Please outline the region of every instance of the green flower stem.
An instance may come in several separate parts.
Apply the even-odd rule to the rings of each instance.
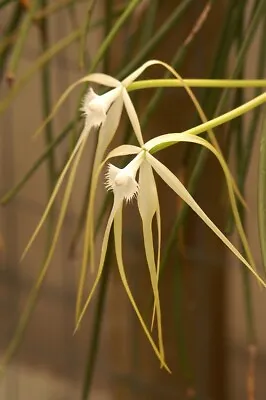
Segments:
[[[29,9],[26,13],[22,22],[17,39],[17,40],[14,46],[13,52],[12,52],[8,67],[7,76],[8,79],[12,80],[14,79],[22,53],[27,37],[29,31],[31,27],[33,17],[36,10],[39,4],[39,0],[32,0],[30,4],[31,4]]]
[[[266,103],[266,91],[260,95],[240,106],[228,112],[205,123],[196,126],[187,130],[183,131],[183,133],[197,135],[205,132],[209,129],[212,129],[219,126],[252,110],[257,107]],[[169,143],[155,146],[150,153],[154,153],[172,145],[176,143],[170,142]],[[157,139],[161,137],[158,135]]]
[[[251,87],[256,88],[266,88],[266,79],[217,79],[183,79],[185,83],[190,87],[209,88],[247,88]],[[142,80],[133,82],[127,89],[129,91],[145,89],[162,88],[167,88],[184,87],[183,83],[175,79],[153,79],[151,80]]]

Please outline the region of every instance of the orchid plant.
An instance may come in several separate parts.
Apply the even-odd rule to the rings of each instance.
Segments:
[[[98,141],[93,163],[90,195],[88,203],[83,255],[77,299],[76,312],[76,329],[78,328],[102,275],[111,228],[114,223],[115,250],[117,263],[122,282],[133,307],[148,339],[163,367],[170,371],[165,360],[162,329],[161,310],[158,286],[161,254],[161,219],[159,197],[154,176],[155,171],[162,179],[205,223],[246,267],[251,271],[262,286],[266,285],[256,271],[254,262],[241,222],[236,204],[236,197],[243,201],[216,140],[212,128],[231,118],[227,114],[209,122],[189,86],[172,67],[162,61],[152,60],[145,63],[123,80],[119,81],[111,76],[101,73],[90,74],[72,84],[61,97],[50,114],[36,133],[40,132],[53,117],[66,98],[75,87],[86,82],[103,85],[112,88],[100,96],[90,87],[82,102],[81,109],[85,117],[84,127],[70,156],[57,182],[41,219],[27,245],[22,257],[24,257],[33,243],[45,220],[55,200],[57,194],[68,172],[70,172],[61,208],[52,243],[45,261],[37,286],[41,284],[52,258],[66,212],[80,160],[86,144],[91,133],[98,130]],[[225,176],[231,205],[236,224],[247,258],[240,253],[204,212],[177,177],[154,156],[157,151],[181,142],[193,143],[207,148],[219,161]],[[138,83],[137,79],[146,69],[155,64],[161,65],[171,72],[179,83],[184,87],[191,98],[202,120],[202,125],[180,133],[170,133],[155,137],[147,142],[144,141],[140,124],[135,108],[128,93],[131,88]],[[128,204],[136,198],[142,223],[144,246],[154,300],[152,326],[156,317],[159,346],[156,345],[147,326],[144,321],[127,282],[122,253],[122,210],[124,201]],[[103,236],[101,250],[96,269],[96,276],[90,292],[82,306],[88,261],[93,270],[95,265],[94,246],[94,213],[97,184],[103,168],[111,158],[134,155],[134,157],[123,169],[108,163],[105,183],[106,189],[113,192],[114,199]],[[118,128],[124,106],[139,146],[124,144],[106,153]],[[158,245],[155,251],[152,223],[155,216],[156,220]],[[265,94],[254,100],[254,106],[265,102]],[[246,111],[240,107],[231,114],[232,118]],[[207,131],[211,142],[196,135]],[[146,87],[152,87],[154,83],[150,80]],[[165,85],[162,79],[161,86]]]

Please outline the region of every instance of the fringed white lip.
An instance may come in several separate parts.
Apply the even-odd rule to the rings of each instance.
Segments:
[[[108,110],[112,104],[117,98],[121,93],[122,88],[118,87],[118,88],[113,89],[103,95],[99,95],[90,87],[84,97],[81,109],[82,113],[83,112],[86,119],[92,127],[93,126],[98,127],[105,122]]]
[[[139,187],[134,175],[126,168],[122,169],[118,168],[109,163],[108,168],[106,175],[106,180],[105,185],[108,190],[113,190],[114,194],[126,200],[126,202],[130,202],[132,200],[137,196]]]

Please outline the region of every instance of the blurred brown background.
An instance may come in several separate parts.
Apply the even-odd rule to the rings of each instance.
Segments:
[[[114,264],[111,275],[93,391],[91,400],[150,399],[158,400],[193,398],[194,388],[201,399],[246,399],[246,377],[248,361],[243,296],[240,268],[217,239],[194,215],[190,215],[188,227],[184,233],[185,252],[181,257],[180,271],[182,304],[181,319],[176,321],[174,315],[175,302],[173,276],[177,260],[175,253],[171,258],[161,284],[167,360],[173,372],[170,376],[161,370],[126,297]],[[79,333],[73,337],[75,296],[81,251],[73,261],[69,259],[67,250],[70,243],[86,181],[90,151],[88,146],[82,165],[63,231],[40,299],[20,350],[0,386],[0,400],[58,400],[79,399],[91,329],[93,306],[89,310]],[[5,251],[1,259],[0,280],[0,302],[1,312],[0,349],[2,353],[13,334],[19,316],[44,256],[46,232],[42,231],[23,264],[19,264],[19,257],[45,206],[47,197],[46,169],[43,165],[9,206],[0,210],[0,230]],[[26,172],[44,147],[43,139],[32,140],[31,135],[41,122],[40,79],[37,73],[1,119],[0,152],[0,189],[3,194]],[[226,0],[214,3],[209,17],[192,46],[189,57],[180,72],[183,77],[208,77],[210,61],[214,51]],[[125,258],[132,287],[140,304],[146,303],[150,288],[143,258],[142,240],[135,207],[126,212],[125,235]],[[193,109],[184,91],[168,89],[160,108],[144,134],[146,138],[173,131],[179,131],[191,126]],[[225,217],[221,188],[222,174],[215,160],[210,158],[197,193],[197,201],[218,226],[224,227]],[[77,47],[75,43],[52,62],[53,93],[55,101],[65,88],[80,76]],[[264,382],[266,340],[263,314],[265,296],[254,283],[255,309],[259,343],[259,355],[257,361],[257,400],[265,400],[266,390]],[[182,44],[206,2],[200,0],[184,16],[182,25],[171,30],[170,38],[150,56],[169,61],[176,48]],[[248,215],[248,230],[258,263],[260,255],[257,232],[256,207],[257,148],[249,175],[247,195],[250,211]],[[158,181],[163,217],[163,233],[165,238],[170,230],[174,212],[181,206],[164,184]],[[190,387],[181,372],[182,350],[177,342],[178,324],[184,324],[189,359],[196,378],[195,387]],[[51,18],[51,36],[54,42],[70,31],[69,18],[64,11]],[[180,168],[180,150],[175,147],[161,153],[160,159],[186,182],[186,172]],[[21,70],[26,69],[40,53],[36,37],[32,34],[28,42]],[[55,123],[59,132],[75,107],[76,91],[61,109]],[[113,46],[112,67],[115,72],[124,43],[124,39],[132,27],[125,27]],[[160,1],[157,25],[168,16],[176,5],[176,0]],[[103,38],[100,28],[88,38],[89,50],[92,56]],[[252,60],[257,50],[255,42],[249,55],[250,67],[246,72],[247,77],[253,76],[255,66]],[[95,19],[103,15],[102,2],[98,1],[93,15]],[[68,143],[64,143],[57,151],[58,159],[63,160]],[[83,18],[86,4],[80,4],[78,20]],[[0,89],[1,97],[7,93],[8,88],[3,84]],[[6,15],[0,14],[0,23],[5,22]],[[146,76],[156,76],[153,70]],[[61,206],[58,198],[57,209]],[[142,106],[140,113],[146,112]]]

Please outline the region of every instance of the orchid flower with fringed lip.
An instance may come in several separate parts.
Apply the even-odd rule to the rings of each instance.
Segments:
[[[85,233],[83,254],[77,298],[76,307],[76,321],[78,320],[81,307],[83,292],[85,285],[85,281],[89,252],[90,254],[90,262],[91,270],[94,270],[94,202],[97,184],[96,170],[104,153],[102,150],[100,153],[101,157],[97,156],[97,147],[92,173],[92,178],[90,188],[90,192],[85,225]],[[249,261],[253,268],[256,269],[255,263],[248,244],[242,225],[237,205],[234,197],[237,196],[242,205],[246,206],[245,202],[236,184],[234,179],[229,171],[230,178],[233,190],[230,194],[230,201],[238,232]],[[158,60],[153,60],[144,64],[145,67],[156,64],[162,65],[165,68],[178,80],[183,84],[185,90],[192,101],[203,123],[207,122],[207,118],[198,101],[191,89],[177,72],[168,64]],[[223,157],[220,148],[212,129],[208,129],[207,132],[210,140],[223,159]],[[142,138],[141,128],[138,121],[136,120],[134,127],[137,138]],[[140,140],[138,144],[142,144]],[[105,145],[105,150],[108,148]],[[105,140],[104,136],[101,137]]]
[[[127,87],[133,82],[149,67],[157,64],[168,68],[168,65],[158,60],[150,60],[145,63],[120,82],[111,76],[103,73],[93,73],[86,76],[73,83],[62,95],[47,118],[44,121],[34,135],[38,135],[49,121],[53,118],[59,108],[73,89],[78,85],[87,82],[103,85],[113,88],[102,95],[97,95],[90,87],[84,98],[81,110],[85,117],[84,127],[70,156],[59,177],[42,216],[37,226],[27,244],[22,255],[21,259],[24,258],[34,241],[44,223],[67,173],[71,169],[58,220],[55,230],[54,237],[42,270],[42,276],[44,276],[52,258],[61,229],[73,186],[79,163],[88,138],[93,128],[99,128],[98,141],[92,171],[92,180],[91,185],[95,184],[94,179],[97,169],[103,159],[104,155],[116,132],[119,124],[124,104],[126,110],[138,142],[141,147],[144,143],[141,131],[139,120],[133,104],[127,91]],[[86,266],[88,255],[85,250],[82,264]],[[78,296],[76,318],[77,319],[81,296]],[[89,237],[85,238],[85,243],[94,240]],[[93,260],[93,246],[90,246]],[[86,230],[85,236],[91,233]],[[81,275],[86,273],[84,270]]]
[[[71,85],[63,94],[60,98],[50,114],[37,131],[35,135],[39,133],[43,128],[53,117],[66,98],[77,85],[87,82],[100,84],[113,88],[102,95],[97,95],[90,87],[84,98],[81,110],[85,117],[84,127],[70,156],[63,170],[60,175],[40,221],[32,235],[23,253],[22,258],[25,256],[31,246],[43,224],[55,200],[56,196],[67,173],[71,169],[69,180],[67,186],[53,240],[43,269],[46,270],[51,259],[58,239],[66,211],[78,166],[80,160],[87,140],[93,127],[99,128],[98,141],[92,171],[91,188],[96,186],[95,178],[97,169],[101,162],[108,147],[111,142],[118,127],[121,116],[123,105],[124,104],[129,118],[138,142],[141,147],[144,143],[138,118],[133,104],[127,91],[127,87],[134,81],[149,67],[153,65],[160,65],[167,69],[178,79],[182,81],[182,79],[170,65],[158,60],[150,60],[145,63],[121,82],[111,76],[101,73],[93,73],[80,79]],[[94,194],[92,189],[89,200],[85,228],[84,248],[76,308],[76,322],[80,311],[87,266],[89,252],[90,250],[90,264],[92,270],[94,265],[93,224],[88,223],[89,219],[93,220],[94,216],[91,206]],[[201,117],[203,113],[195,97],[188,86],[184,82],[184,87],[193,101]],[[235,184],[234,185],[236,194],[240,197]],[[92,229],[87,229],[90,225]]]
[[[113,77],[103,73],[93,73],[74,82],[62,95],[54,107],[52,111],[35,133],[34,136],[38,135],[49,121],[53,118],[59,108],[73,89],[78,85],[87,82],[103,85],[113,88],[102,95],[97,95],[91,87],[84,97],[81,110],[85,118],[84,127],[70,156],[63,170],[60,175],[41,219],[29,241],[23,253],[22,257],[23,259],[31,246],[44,222],[50,210],[62,183],[72,164],[72,169],[76,170],[77,166],[74,160],[80,160],[86,142],[93,128],[99,128],[98,142],[95,156],[93,169],[95,170],[101,161],[105,152],[113,138],[119,124],[122,112],[123,102],[125,107],[138,141],[141,146],[143,142],[139,121],[133,104],[125,88],[129,85],[143,73],[146,68],[157,63],[155,59],[145,63],[121,82]]]
[[[266,284],[263,280],[234,246],[203,211],[181,182],[168,168],[151,154],[178,142],[188,142],[201,145],[210,150],[216,157],[220,163],[225,176],[230,197],[233,192],[233,187],[230,172],[224,159],[214,147],[207,141],[200,137],[185,133],[171,133],[154,138],[141,147],[130,145],[122,145],[110,152],[97,171],[97,177],[107,161],[111,158],[128,155],[135,155],[132,161],[123,168],[118,168],[109,163],[106,175],[106,186],[108,190],[112,190],[114,195],[113,205],[108,219],[103,237],[99,263],[95,280],[78,320],[77,329],[82,319],[96,289],[103,271],[109,237],[112,225],[114,224],[115,252],[120,276],[131,303],[144,330],[144,331],[163,367],[168,368],[165,363],[162,333],[160,304],[158,288],[161,236],[161,222],[159,202],[153,171],[157,173],[171,189],[185,201],[190,207],[233,253],[255,276],[260,283],[266,288]],[[124,201],[129,202],[136,197],[142,222],[144,244],[147,263],[149,270],[154,298],[154,312],[157,320],[159,343],[159,350],[156,346],[136,304],[128,284],[125,272],[122,253],[122,210]],[[155,261],[155,254],[153,242],[152,223],[155,214],[157,219],[158,241],[157,261]],[[139,180],[137,183],[136,176],[139,170]]]
[[[42,217],[29,242],[24,252],[22,257],[24,257],[34,240],[45,220],[65,176],[72,165],[57,224],[55,230],[54,237],[42,270],[42,272],[39,282],[43,279],[53,254],[59,235],[72,189],[79,162],[87,140],[90,133],[93,127],[99,127],[99,136],[93,166],[91,187],[95,186],[96,172],[112,139],[118,127],[122,111],[123,105],[124,104],[139,144],[143,147],[143,140],[140,125],[137,115],[126,88],[147,68],[152,65],[158,64],[163,66],[172,72],[177,78],[182,80],[179,76],[170,66],[163,62],[156,60],[152,60],[145,63],[121,82],[108,75],[99,73],[91,74],[79,80],[69,87],[61,97],[51,113],[39,129],[37,133],[45,126],[54,115],[69,93],[80,83],[89,82],[103,84],[113,88],[104,94],[99,96],[90,88],[83,101],[82,110],[85,116],[85,122],[83,130],[60,176]],[[88,217],[90,215],[88,211],[86,225],[82,266],[86,266],[88,255],[87,247],[91,249],[91,260],[94,259],[93,250],[93,229]],[[78,318],[81,305],[82,290],[80,290],[78,296],[76,312],[76,321]],[[157,315],[157,320],[160,319],[159,303],[155,301],[155,307]],[[156,210],[158,225],[158,237],[160,228],[159,206]],[[84,281],[86,271],[82,268],[80,282]],[[155,299],[157,295],[154,281],[152,282]],[[185,84],[184,86],[188,93],[190,90]],[[234,184],[234,189],[237,195],[237,189]],[[159,351],[163,354],[162,345]],[[150,174],[147,168],[146,174]],[[159,341],[161,335],[159,330]],[[158,252],[158,259],[161,257]],[[82,289],[82,284],[78,287]],[[144,171],[144,167],[140,170]],[[144,217],[145,213],[141,213]],[[89,242],[89,246],[85,245]]]
[[[70,195],[79,162],[87,140],[93,128],[99,128],[98,141],[92,171],[92,187],[95,173],[103,158],[105,153],[113,138],[117,130],[120,120],[124,103],[126,110],[138,142],[141,147],[144,143],[139,120],[133,104],[127,91],[127,87],[132,83],[149,67],[155,65],[160,65],[172,72],[177,78],[178,74],[168,64],[158,60],[149,60],[120,82],[120,81],[109,75],[102,73],[92,73],[78,80],[68,87],[66,91],[61,96],[49,115],[37,130],[34,135],[38,135],[54,116],[60,107],[74,88],[83,83],[88,82],[102,85],[113,88],[102,95],[97,95],[91,87],[84,97],[82,105],[80,109],[85,117],[85,121],[83,129],[67,162],[60,175],[43,214],[24,251],[21,258],[24,258],[33,243],[45,220],[55,200],[56,196],[67,173],[72,165],[73,172],[70,173],[69,184],[66,191],[69,192],[64,198],[63,203],[68,204]],[[85,265],[88,256],[85,251],[83,263]],[[92,254],[91,258],[93,261],[93,246],[90,247]],[[190,90],[185,83],[186,91]],[[61,230],[61,224],[59,229],[56,228],[56,232]],[[88,237],[87,242],[93,239]],[[58,239],[57,233],[54,238]],[[49,260],[51,255],[48,255]]]

